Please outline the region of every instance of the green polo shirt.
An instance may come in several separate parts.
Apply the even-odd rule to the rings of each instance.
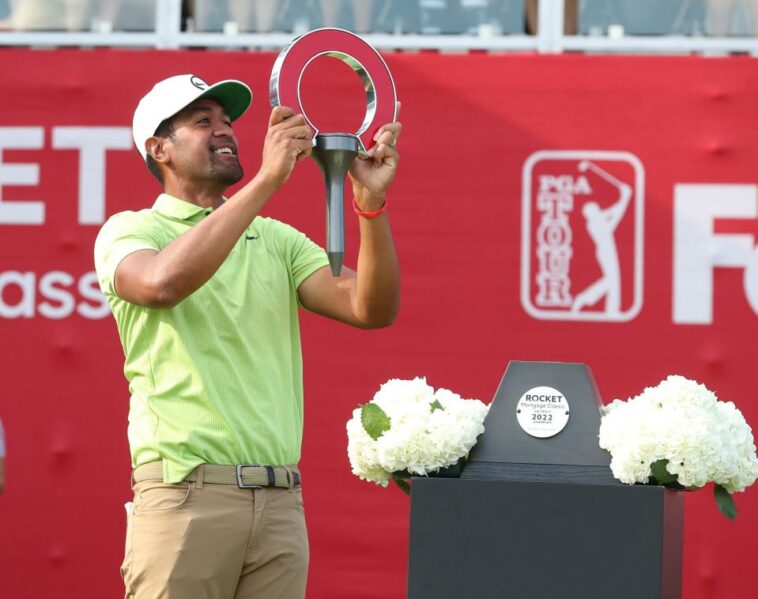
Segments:
[[[151,209],[115,214],[103,225],[95,244],[95,264],[101,288],[114,314],[125,355],[125,373],[131,393],[128,433],[133,466],[163,459],[165,482],[179,482],[200,463],[232,464],[249,463],[273,465],[295,464],[299,461],[303,423],[302,357],[298,318],[298,286],[313,272],[329,264],[325,252],[297,230],[271,218],[256,217],[220,268],[207,283],[172,309],[147,308],[127,302],[118,296],[113,285],[116,268],[127,255],[143,249],[160,250],[204,218],[211,211],[162,193]]]

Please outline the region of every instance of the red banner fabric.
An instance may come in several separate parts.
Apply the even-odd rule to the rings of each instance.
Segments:
[[[302,320],[305,365],[306,423],[302,468],[312,554],[308,597],[398,599],[405,596],[409,504],[399,490],[377,488],[352,476],[347,458],[345,424],[356,404],[368,401],[386,379],[426,376],[430,384],[490,402],[509,359],[584,362],[591,366],[605,401],[632,396],[673,373],[697,379],[726,400],[734,401],[754,428],[758,426],[753,337],[758,331],[758,173],[754,164],[758,149],[758,72],[754,58],[491,55],[422,53],[386,55],[402,104],[401,170],[389,203],[402,269],[402,308],[395,325],[366,333],[304,313]],[[131,116],[138,99],[160,78],[191,71],[210,82],[240,77],[255,93],[252,110],[235,124],[247,178],[256,173],[269,112],[267,93],[273,53],[43,50],[0,51],[0,275],[0,410],[7,436],[6,492],[0,498],[0,597],[117,597],[125,522],[123,503],[130,499],[126,421],[129,397],[116,330],[93,276],[92,244],[101,223],[114,212],[149,207],[160,190],[130,143]],[[749,557],[758,553],[758,491],[736,495],[740,516],[731,524],[716,512],[710,489],[687,495],[683,588],[685,599],[756,597]],[[305,77],[303,95],[310,116],[327,129],[355,131],[363,118],[360,82],[339,62],[323,58],[322,71]],[[305,161],[266,207],[266,213],[300,228],[321,244],[324,240],[323,182],[314,161]],[[356,264],[356,219],[346,217],[346,265]]]

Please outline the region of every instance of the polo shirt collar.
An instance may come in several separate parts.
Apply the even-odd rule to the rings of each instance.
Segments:
[[[204,208],[195,204],[177,198],[165,193],[160,194],[153,206],[153,210],[170,218],[181,220],[189,220],[197,216],[202,213],[209,214],[214,208]]]

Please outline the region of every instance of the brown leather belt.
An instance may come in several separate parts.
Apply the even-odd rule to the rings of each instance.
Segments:
[[[300,486],[301,482],[300,472],[294,467],[286,466],[266,466],[249,464],[231,465],[201,464],[183,480],[192,482],[200,480],[204,483],[235,485],[241,488],[257,488],[270,487],[291,488]],[[159,461],[144,464],[134,469],[132,477],[135,483],[147,480],[163,480],[163,464]]]

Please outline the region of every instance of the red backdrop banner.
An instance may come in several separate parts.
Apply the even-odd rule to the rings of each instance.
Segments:
[[[345,425],[357,403],[366,402],[386,379],[426,376],[430,384],[490,402],[509,359],[584,362],[592,368],[605,402],[634,395],[673,373],[695,378],[738,406],[753,427],[758,427],[754,350],[758,321],[758,171],[757,62],[748,58],[553,56],[418,53],[386,55],[402,104],[401,172],[391,195],[390,212],[402,268],[402,309],[395,325],[366,333],[304,313],[302,321],[305,362],[306,422],[302,466],[312,554],[308,597],[398,599],[405,596],[409,504],[398,489],[381,489],[352,476],[347,458]],[[0,294],[0,414],[8,435],[7,490],[0,498],[0,597],[118,597],[126,503],[130,495],[126,425],[128,394],[116,330],[93,276],[92,244],[101,223],[114,212],[149,207],[160,190],[130,144],[131,115],[138,100],[158,79],[188,71],[210,81],[239,77],[254,89],[253,109],[235,124],[247,178],[256,173],[269,112],[267,90],[274,53],[2,50],[0,58]],[[758,553],[758,491],[736,495],[740,516],[731,524],[717,512],[709,489],[687,495],[683,585],[685,599],[755,597],[754,574],[744,558]],[[340,62],[325,58],[304,76],[303,102],[321,130],[356,130],[363,117],[358,77]],[[323,181],[315,163],[306,160],[266,207],[266,214],[287,221],[324,243]],[[356,264],[357,224],[346,218],[346,265]],[[593,214],[615,215],[611,229],[593,230]]]

